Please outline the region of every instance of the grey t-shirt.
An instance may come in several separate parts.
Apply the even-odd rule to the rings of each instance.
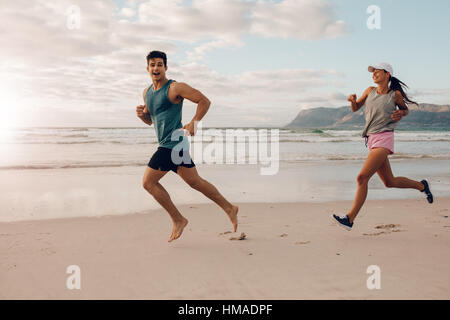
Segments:
[[[396,91],[392,90],[385,94],[380,94],[377,92],[377,88],[373,88],[366,99],[365,104],[365,119],[366,123],[361,137],[365,137],[370,134],[382,132],[387,131],[393,131],[397,124],[397,122],[392,119],[391,116],[396,109],[395,96],[395,92]]]

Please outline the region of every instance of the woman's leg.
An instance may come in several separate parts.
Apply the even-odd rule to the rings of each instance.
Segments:
[[[416,189],[420,191],[424,190],[424,185],[420,182],[409,179],[405,177],[395,177],[393,176],[389,160],[390,159],[386,158],[385,162],[381,165],[377,172],[381,180],[382,180],[386,187],[391,188],[409,188]]]
[[[389,150],[384,148],[376,148],[371,150],[357,178],[358,185],[356,195],[354,199],[353,206],[347,215],[349,217],[349,221],[353,222],[365,201],[366,199],[368,188],[368,182],[370,179],[385,161],[389,153]]]

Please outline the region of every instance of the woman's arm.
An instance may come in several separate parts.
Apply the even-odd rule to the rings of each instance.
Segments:
[[[409,112],[408,108],[400,91],[398,90],[396,90],[395,93],[395,102],[399,109],[403,111],[404,111],[404,116],[406,116]]]
[[[407,106],[401,93],[399,90],[396,90],[395,93],[395,103],[399,109],[399,110],[394,111],[394,112],[391,117],[394,121],[398,121],[404,116],[408,115],[409,111]]]
[[[359,110],[364,104],[369,94],[373,89],[375,87],[368,87],[363,93],[361,97],[357,100],[356,94],[353,94],[349,96],[347,100],[350,102],[351,102],[351,108],[352,112],[355,112]]]

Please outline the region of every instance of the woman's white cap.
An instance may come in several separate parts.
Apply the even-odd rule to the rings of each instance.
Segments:
[[[392,77],[393,75],[393,70],[392,66],[388,63],[384,62],[380,62],[382,63],[375,64],[368,67],[368,71],[373,73],[374,69],[383,69],[388,72],[389,72]]]

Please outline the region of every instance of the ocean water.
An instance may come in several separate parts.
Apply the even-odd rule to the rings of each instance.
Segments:
[[[158,146],[153,126],[148,128],[23,128],[0,132],[0,221],[12,221],[137,213],[159,208],[159,204],[142,188],[142,177],[149,159]],[[203,128],[191,142],[191,153],[200,175],[212,183],[232,202],[316,202],[353,199],[356,188],[356,177],[368,153],[360,130],[294,130],[282,128],[243,128],[237,129]],[[429,180],[436,198],[450,196],[450,131],[395,131],[395,154],[390,157],[394,175],[402,175],[419,181],[425,177]],[[165,176],[161,182],[169,192],[175,204],[203,203],[211,201],[201,194],[190,189],[179,177],[172,173]],[[414,190],[396,189],[386,189],[377,177],[370,180],[368,199],[420,198],[424,195]],[[262,174],[262,168],[274,167],[269,175]],[[228,134],[238,136],[236,140],[226,138]],[[239,159],[239,149],[245,151]],[[231,140],[231,147],[225,144]]]
[[[154,128],[28,128],[11,130],[7,133],[0,134],[0,170],[30,170],[37,169],[119,167],[126,166],[141,166],[147,163],[149,159],[158,146]],[[204,156],[205,161],[220,160],[227,162],[229,153],[226,144],[227,132],[246,138],[245,142],[234,140],[235,155],[236,159],[238,145],[242,145],[246,148],[245,163],[249,163],[252,156],[248,146],[261,142],[260,135],[268,137],[267,154],[270,155],[272,134],[278,130],[279,152],[279,162],[326,161],[336,162],[344,160],[364,160],[368,154],[360,130],[304,130],[250,128],[232,129],[206,128],[191,143],[193,161],[201,144],[201,154],[211,154],[207,148],[213,143],[222,143],[219,148],[223,150],[224,157],[212,155],[210,159]],[[395,136],[395,153],[391,159],[450,159],[450,131],[396,131]]]

